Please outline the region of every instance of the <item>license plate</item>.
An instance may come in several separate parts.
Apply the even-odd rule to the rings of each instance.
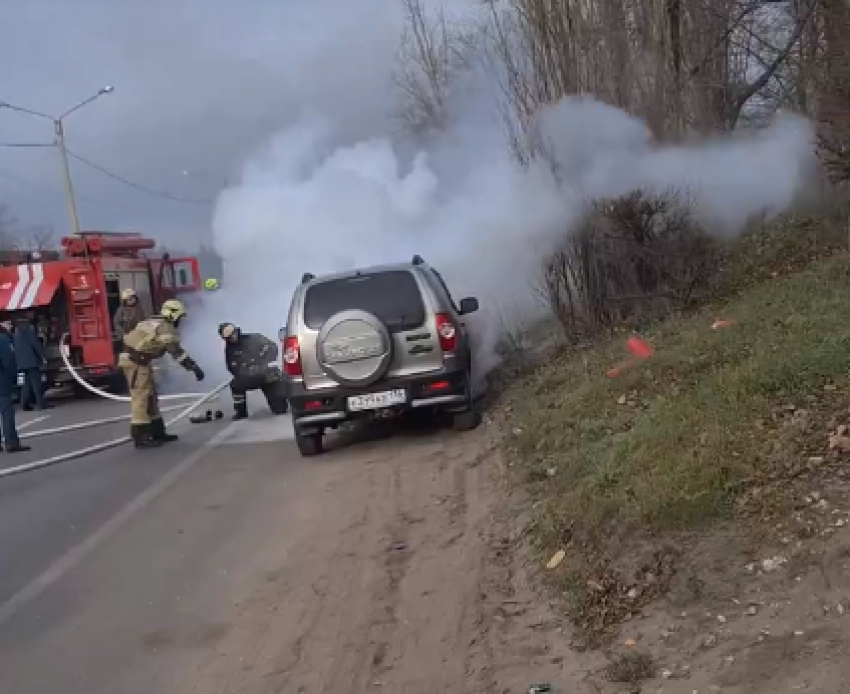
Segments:
[[[348,399],[348,407],[350,411],[358,411],[379,409],[406,403],[407,398],[405,389],[396,389],[394,390],[350,397]]]

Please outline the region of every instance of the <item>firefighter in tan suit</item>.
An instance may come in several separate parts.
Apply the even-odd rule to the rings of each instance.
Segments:
[[[176,362],[195,375],[198,381],[203,380],[205,374],[181,346],[176,328],[186,312],[182,302],[175,300],[168,300],[163,303],[160,314],[142,321],[123,338],[124,350],[120,355],[118,365],[123,371],[129,388],[131,401],[131,434],[136,448],[152,448],[177,439],[176,435],[166,433],[165,426],[158,404],[158,397],[154,382],[152,362],[167,352]]]
[[[137,294],[133,288],[125,288],[121,293],[121,305],[116,311],[113,317],[113,327],[116,333],[118,340],[123,340],[123,337],[130,332],[145,318],[144,311],[139,302]]]

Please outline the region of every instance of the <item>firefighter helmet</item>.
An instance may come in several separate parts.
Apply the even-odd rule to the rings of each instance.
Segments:
[[[132,298],[137,298],[137,292],[132,288],[129,287],[122,290],[120,295],[122,301],[126,301]]]
[[[226,340],[234,336],[238,337],[240,330],[237,326],[231,323],[221,323],[219,327],[218,331],[221,338]]]
[[[174,299],[169,299],[163,303],[160,311],[160,315],[165,318],[174,323],[187,314],[186,309],[181,301]]]
[[[209,278],[204,281],[204,289],[208,291],[213,291],[219,289],[219,281],[214,278]]]

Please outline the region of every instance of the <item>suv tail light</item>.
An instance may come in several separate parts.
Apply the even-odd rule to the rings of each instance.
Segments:
[[[455,326],[447,314],[439,313],[435,315],[435,320],[440,347],[443,352],[451,352],[455,351],[457,344],[457,334]]]
[[[286,337],[283,343],[283,367],[286,374],[293,377],[302,375],[302,368],[298,338],[294,336],[290,337]]]

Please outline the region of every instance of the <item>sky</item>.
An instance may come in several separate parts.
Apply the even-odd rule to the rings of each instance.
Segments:
[[[384,96],[369,92],[389,89],[387,84],[371,84],[357,63],[377,61],[368,42],[332,71],[323,68],[328,41],[338,50],[351,48],[353,20],[382,4],[369,0],[359,3],[357,12],[341,11],[342,3],[323,0],[300,3],[271,0],[254,0],[249,4],[223,0],[77,0],[73,2],[0,0],[0,101],[57,115],[109,84],[115,90],[73,114],[66,121],[68,149],[121,177],[165,195],[151,195],[120,183],[72,159],[71,168],[82,229],[133,229],[171,238],[197,238],[210,231],[212,204],[171,201],[167,197],[211,201],[227,179],[232,179],[246,154],[294,117],[306,102],[318,108],[329,108],[327,95],[345,97],[355,73],[362,100],[386,102]],[[0,149],[0,199],[25,223],[54,225],[61,235],[69,229],[58,152],[53,148]],[[0,143],[49,143],[53,139],[51,122],[0,109]],[[325,74],[320,88],[313,84],[311,73]]]

